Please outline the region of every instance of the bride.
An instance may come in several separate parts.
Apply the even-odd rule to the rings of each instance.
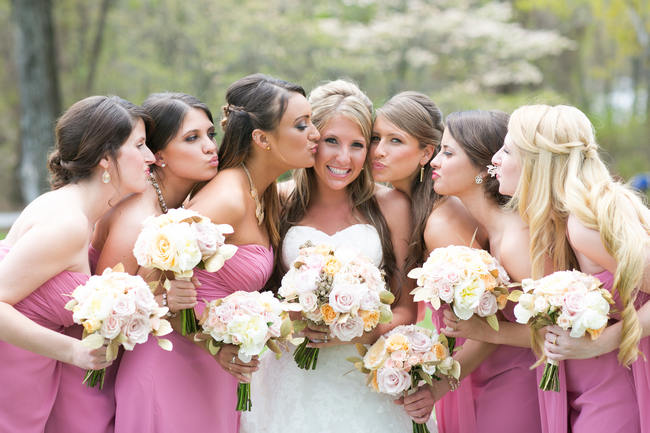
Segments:
[[[293,182],[285,184],[287,198],[283,211],[281,233],[283,240],[279,254],[281,275],[297,255],[299,247],[307,241],[356,248],[386,272],[386,280],[396,297],[393,307],[393,321],[350,342],[342,342],[328,335],[327,328],[317,327],[305,330],[311,346],[321,348],[316,370],[303,370],[297,367],[291,353],[286,353],[277,361],[273,353],[266,353],[261,360],[260,370],[253,374],[251,385],[253,408],[242,414],[240,433],[281,432],[398,432],[411,430],[411,420],[389,395],[376,393],[366,386],[365,378],[345,358],[358,355],[354,343],[371,344],[382,334],[401,324],[413,323],[416,316],[416,305],[412,302],[402,268],[406,254],[411,220],[407,198],[385,188],[377,189],[372,179],[367,157],[372,127],[372,102],[353,83],[338,79],[318,87],[310,95],[314,123],[321,134],[314,168],[296,170]]]

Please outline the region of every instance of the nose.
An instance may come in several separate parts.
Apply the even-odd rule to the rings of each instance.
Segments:
[[[217,147],[217,145],[214,139],[212,139],[208,136],[204,141],[203,144],[202,149],[204,153],[208,154],[212,154],[216,153]]]
[[[309,140],[314,142],[319,140],[320,138],[320,133],[314,124],[310,122],[310,128],[309,132],[308,137]]]
[[[142,150],[143,148],[143,154],[144,160],[147,165],[152,165],[155,161],[155,157],[147,145],[141,147]]]
[[[429,165],[435,170],[440,168],[440,161],[442,153],[443,152],[438,152],[434,158],[431,161]]]
[[[384,141],[383,139],[380,139],[375,145],[371,147],[371,155],[373,159],[384,157],[386,154],[385,150]]]

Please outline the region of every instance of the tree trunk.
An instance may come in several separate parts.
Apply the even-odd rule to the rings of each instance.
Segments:
[[[56,118],[60,112],[60,95],[56,61],[51,0],[12,0],[13,19],[16,25],[16,60],[19,76],[20,106],[20,131],[21,155],[19,165],[19,171],[21,194],[25,202],[31,201],[47,188],[47,171],[46,164],[48,152],[54,143],[53,127]]]

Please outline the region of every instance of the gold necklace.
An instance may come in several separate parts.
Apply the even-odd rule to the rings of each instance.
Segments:
[[[155,178],[153,173],[149,173],[149,179],[156,192],[159,204],[163,213],[167,213],[168,209],[161,190]]]
[[[248,179],[250,187],[250,196],[254,199],[256,207],[255,214],[259,225],[263,224],[265,214],[264,211],[263,201],[259,198],[257,190],[254,185],[250,174],[247,168],[243,162],[241,165]]]

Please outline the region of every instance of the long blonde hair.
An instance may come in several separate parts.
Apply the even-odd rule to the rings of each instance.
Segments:
[[[613,285],[622,303],[623,336],[619,345],[619,362],[627,366],[637,359],[641,329],[634,305],[638,286],[643,276],[646,252],[650,233],[650,212],[638,196],[624,184],[614,181],[607,168],[600,158],[592,124],[579,109],[569,106],[534,105],[521,107],[511,115],[508,127],[508,135],[518,152],[522,163],[522,172],[512,202],[530,229],[530,251],[533,279],[544,275],[544,261],[550,256],[555,271],[579,267],[566,235],[568,215],[576,216],[585,227],[599,231],[604,246],[617,262]]]
[[[326,83],[312,90],[309,97],[313,112],[312,119],[318,130],[322,131],[333,117],[341,114],[358,125],[366,141],[366,146],[369,146],[372,132],[372,102],[354,83],[344,80],[334,80]],[[383,265],[388,281],[395,275],[399,276],[389,230],[387,224],[374,195],[374,183],[367,156],[364,167],[359,176],[347,186],[352,208],[359,212],[378,231],[382,246]],[[317,181],[314,168],[295,169],[293,175],[295,187],[283,207],[281,215],[280,236],[283,237],[291,226],[300,222],[306,213]],[[278,248],[278,258],[281,258],[281,244]],[[398,291],[396,286],[393,290]]]

